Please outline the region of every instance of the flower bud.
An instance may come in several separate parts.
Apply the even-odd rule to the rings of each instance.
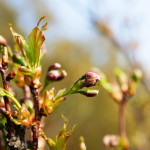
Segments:
[[[56,80],[57,80],[57,79],[60,75],[60,71],[58,70],[51,70],[53,71],[49,71],[47,75],[47,79],[49,80],[53,80],[51,81]]]
[[[97,82],[95,79],[86,79],[83,83],[84,87],[88,87],[95,86]]]
[[[58,78],[57,81],[60,80],[64,79],[67,75],[67,73],[64,69],[63,71],[62,69],[61,74]]]
[[[60,71],[58,70],[52,70],[48,72],[47,76],[47,80],[52,81],[57,81],[62,80],[65,76],[66,78],[67,74],[65,70]]]
[[[91,79],[92,78],[96,80],[97,81],[99,81],[101,78],[99,75],[93,72],[88,72],[80,78],[82,79],[80,80],[85,79]]]
[[[114,135],[107,135],[103,138],[103,142],[106,148],[115,147],[119,146],[120,142],[120,140],[118,136]]]
[[[2,36],[0,34],[0,45],[6,46],[7,44],[7,43],[6,39]]]
[[[50,64],[48,71],[55,70],[57,70],[61,68],[61,65],[59,63],[55,63],[51,65]]]
[[[84,95],[88,97],[93,97],[97,95],[98,95],[99,91],[97,90],[87,90],[83,91],[79,91],[79,93]]]
[[[83,83],[83,87],[86,87],[95,86],[101,78],[98,74],[91,72],[87,72],[86,74],[82,76],[79,80],[84,80],[85,78],[85,81]]]

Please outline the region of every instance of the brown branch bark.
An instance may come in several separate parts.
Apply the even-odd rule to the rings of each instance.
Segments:
[[[38,142],[39,134],[38,136],[39,130],[41,117],[42,117],[39,110],[39,90],[40,89],[31,87],[30,90],[31,88],[31,92],[33,96],[34,103],[35,117],[35,122],[33,126],[32,125],[33,139],[33,150],[37,150],[38,148]]]
[[[0,70],[1,72],[3,84],[3,88],[7,91],[9,91],[9,83],[6,79],[8,68],[1,68]],[[9,137],[14,137],[15,135],[14,125],[12,121],[11,122],[10,118],[7,118],[7,122],[6,125]],[[10,101],[10,99],[8,97],[4,96],[5,106],[6,110],[10,112],[11,112]]]
[[[123,100],[120,104],[120,136],[123,138],[127,137],[126,136],[126,131],[125,118],[125,109],[126,101]]]
[[[123,98],[120,104],[120,108],[119,119],[120,124],[119,122],[120,126],[120,136],[123,141],[124,145],[123,146],[123,150],[129,150],[129,144],[128,139],[126,133],[126,126],[125,111],[126,103],[128,99],[128,94],[127,93],[123,93]]]

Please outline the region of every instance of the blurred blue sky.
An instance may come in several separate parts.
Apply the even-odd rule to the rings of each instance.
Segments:
[[[150,45],[150,10],[149,8],[150,4],[150,0],[112,0],[114,1],[108,0],[68,0],[43,0],[42,2],[47,4],[38,8],[42,10],[45,7],[49,8],[52,12],[56,19],[54,25],[52,21],[48,21],[51,28],[46,34],[48,41],[55,41],[56,39],[67,38],[74,41],[82,43],[91,43],[91,49],[93,49],[93,57],[96,57],[96,60],[103,58],[104,62],[108,59],[105,54],[105,52],[98,54],[100,50],[97,50],[101,47],[99,44],[99,35],[92,25],[91,20],[91,15],[94,15],[95,19],[103,20],[107,20],[109,26],[113,32],[115,38],[122,47],[126,46],[130,42],[135,41],[139,43],[138,47],[135,54],[138,60],[150,74],[150,69],[149,65],[150,59],[150,51],[149,53]],[[33,7],[29,4],[31,0],[15,0],[11,1],[9,0],[5,0],[5,2],[16,11],[19,15],[18,22],[20,26],[25,28],[28,35],[31,30],[36,24],[38,19],[45,14],[41,14],[41,16],[35,16],[35,11]]]

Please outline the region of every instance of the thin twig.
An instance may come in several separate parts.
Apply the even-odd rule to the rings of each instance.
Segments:
[[[123,98],[120,104],[120,111],[119,115],[120,127],[120,136],[123,141],[124,141],[123,150],[129,150],[129,144],[126,132],[126,126],[125,111],[126,103],[129,97],[128,98],[128,93],[123,93]]]

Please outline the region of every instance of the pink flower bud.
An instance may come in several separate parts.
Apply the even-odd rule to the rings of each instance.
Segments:
[[[84,87],[88,87],[96,85],[97,81],[94,79],[88,79],[83,82]]]
[[[59,63],[55,63],[51,65],[50,64],[48,71],[53,70],[57,70],[61,68],[61,65]]]
[[[53,71],[49,71],[47,77],[48,80],[57,80],[60,75],[60,74],[59,70],[51,70]]]
[[[96,85],[101,78],[98,74],[91,72],[87,72],[86,74],[82,76],[80,80],[84,80],[85,79],[84,83],[83,81],[83,86],[86,87],[88,87]]]
[[[66,78],[67,74],[65,70],[60,71],[58,70],[52,70],[50,71],[49,71],[47,75],[47,79],[50,81],[57,81],[62,80],[65,76]]]
[[[6,39],[2,36],[0,34],[0,45],[6,46],[7,44],[7,43]]]
[[[99,75],[93,72],[88,72],[84,75],[83,75],[81,79],[91,79],[92,78],[96,80],[97,81],[99,81],[101,78]]]
[[[114,135],[106,135],[103,140],[103,142],[107,149],[108,148],[112,147],[116,147],[120,144],[120,140],[118,136]]]

